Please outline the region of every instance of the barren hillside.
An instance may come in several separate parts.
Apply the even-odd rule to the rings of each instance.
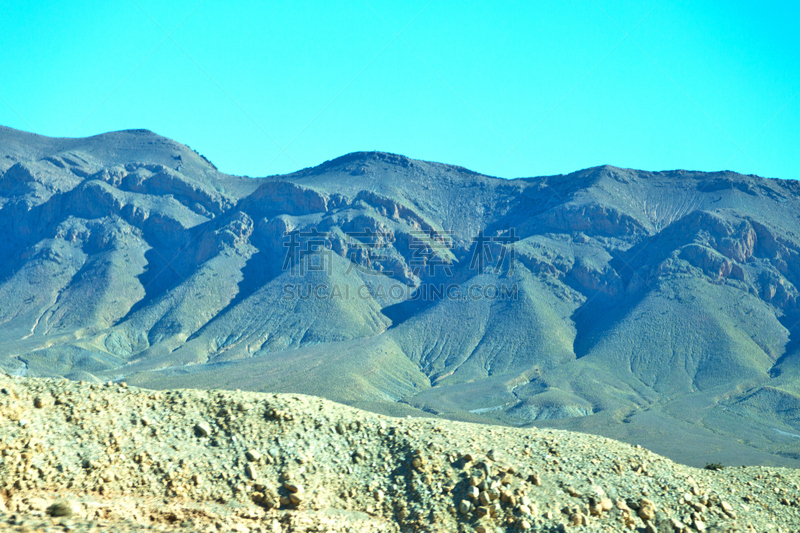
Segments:
[[[155,391],[135,388],[122,383],[88,384],[60,379],[22,378],[0,374],[0,524],[9,531],[130,531],[161,530],[261,532],[382,531],[498,532],[505,531],[790,532],[800,529],[800,478],[796,470],[759,467],[730,467],[719,470],[696,469],[675,463],[647,450],[600,437],[549,429],[517,429],[421,418],[395,418],[361,411],[315,397],[291,394],[185,390]]]
[[[458,167],[379,152],[356,152],[289,175],[254,179],[227,175],[188,147],[145,130],[116,132],[83,139],[52,139],[0,127],[0,368],[18,376],[63,377],[90,382],[122,381],[149,388],[219,388],[316,395],[373,411],[527,427],[546,426],[594,433],[645,446],[687,464],[800,466],[800,356],[798,350],[800,263],[800,189],[796,182],[723,172],[643,171],[604,166],[563,175],[503,180]]]

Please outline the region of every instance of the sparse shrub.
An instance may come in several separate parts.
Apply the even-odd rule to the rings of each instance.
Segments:
[[[704,468],[707,470],[719,471],[723,470],[724,466],[720,463],[716,462],[717,463],[707,463]]]

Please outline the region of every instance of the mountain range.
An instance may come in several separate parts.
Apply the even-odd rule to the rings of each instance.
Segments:
[[[121,381],[149,388],[193,387],[311,394],[386,414],[436,417],[519,426],[543,426],[594,433],[641,445],[681,462],[800,466],[800,220],[800,186],[797,182],[729,172],[645,171],[602,166],[563,175],[513,179],[493,178],[459,167],[380,152],[357,152],[287,175],[253,178],[227,175],[191,148],[146,130],[130,130],[77,139],[50,138],[0,127],[0,367],[10,374],[90,381]]]

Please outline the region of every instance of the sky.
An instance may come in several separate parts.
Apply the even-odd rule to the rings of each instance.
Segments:
[[[729,170],[761,176],[800,179],[800,1],[763,2],[692,0],[562,0],[485,2],[462,0],[248,2],[233,0],[92,0],[23,2],[0,0],[0,124],[53,137],[82,137],[121,129],[145,128],[193,147],[227,173],[255,176],[289,173],[354,151],[381,150],[420,159],[456,164],[482,173],[508,178],[566,173],[603,164],[650,170]]]

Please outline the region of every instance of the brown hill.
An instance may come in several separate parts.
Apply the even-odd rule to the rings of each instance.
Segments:
[[[299,531],[442,531],[651,531],[789,532],[800,528],[800,478],[795,470],[757,467],[704,470],[676,464],[645,449],[594,436],[555,430],[506,428],[422,418],[401,419],[360,411],[315,397],[244,392],[182,390],[152,391],[117,384],[97,385],[61,380],[0,376],[0,524],[9,531],[168,530],[262,532]]]

